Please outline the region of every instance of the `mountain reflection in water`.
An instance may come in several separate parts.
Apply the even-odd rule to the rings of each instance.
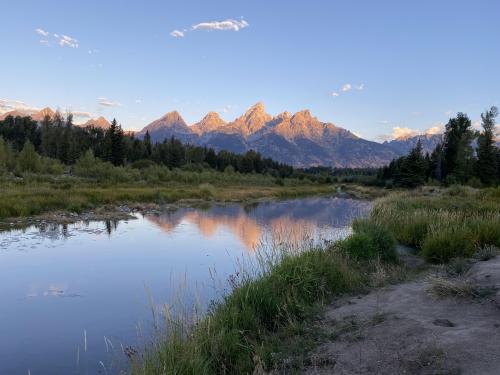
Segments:
[[[229,230],[238,238],[248,251],[252,251],[264,241],[271,239],[286,238],[290,241],[313,237],[319,239],[328,233],[332,235],[332,228],[348,228],[354,219],[366,216],[371,207],[371,202],[348,199],[318,197],[305,200],[269,201],[244,206],[237,204],[214,205],[204,209],[196,208],[180,208],[176,210],[154,215],[146,215],[145,218],[159,227],[166,233],[173,233],[178,227],[184,223],[195,225],[201,235],[208,239],[221,230]],[[333,233],[339,236],[343,233],[337,232]]]

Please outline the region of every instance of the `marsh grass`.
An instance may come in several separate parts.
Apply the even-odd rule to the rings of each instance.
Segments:
[[[392,233],[400,243],[417,248],[428,261],[439,263],[458,257],[471,257],[477,249],[486,245],[500,246],[500,188],[492,188],[479,190],[465,187],[456,187],[440,190],[433,188],[425,188],[414,191],[396,194],[380,199],[376,204],[371,214],[370,221],[386,228]]]
[[[159,204],[172,203],[184,199],[230,201],[243,201],[262,198],[277,198],[296,197],[314,194],[328,194],[334,191],[332,187],[327,185],[308,184],[289,181],[283,186],[276,186],[272,182],[261,177],[242,177],[233,184],[223,181],[206,182],[190,181],[186,179],[156,184],[139,181],[132,183],[106,183],[94,182],[90,180],[71,177],[58,179],[58,178],[36,176],[20,180],[0,180],[0,218],[21,217],[29,216],[57,210],[80,212],[99,206],[108,204],[139,203],[155,203]]]
[[[287,242],[278,238],[265,251],[259,250],[253,260],[242,261],[240,271],[229,277],[228,284],[230,288],[222,297],[212,303],[206,315],[195,319],[164,315],[166,329],[148,347],[142,356],[132,359],[132,374],[248,374],[273,370],[292,372],[299,368],[308,349],[314,346],[306,324],[335,296],[366,290],[376,281],[377,286],[394,273],[392,269],[386,272],[382,270],[383,264],[379,257],[360,260],[350,256],[343,248],[343,242],[339,241],[326,247],[314,246],[310,238],[301,244]]]

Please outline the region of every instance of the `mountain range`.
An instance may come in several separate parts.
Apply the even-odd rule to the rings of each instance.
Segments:
[[[27,110],[18,109],[4,113],[0,115],[0,121],[4,119],[9,116],[15,117],[20,116],[20,117],[29,116],[34,120],[39,122],[43,120],[47,116],[53,118],[56,112],[50,108],[46,107],[41,110],[25,109]],[[90,119],[82,124],[77,124],[77,126],[85,127],[92,126],[103,129],[108,129],[111,125],[109,121],[102,116],[94,119]]]
[[[217,150],[226,150],[238,153],[242,153],[252,149],[259,152],[264,156],[299,167],[305,167],[322,165],[336,167],[378,167],[386,164],[395,158],[405,154],[416,144],[420,137],[426,151],[432,150],[439,141],[441,136],[420,136],[381,143],[365,140],[347,130],[328,122],[322,122],[312,115],[308,109],[292,114],[286,111],[274,117],[266,113],[264,104],[258,103],[251,107],[241,116],[230,122],[226,122],[215,112],[211,112],[198,122],[189,126],[177,111],[170,112],[149,124],[136,134],[141,139],[148,131],[153,142],[161,142],[165,139],[174,137],[184,142],[213,148]]]
[[[258,103],[251,107],[241,116],[229,122],[224,121],[217,112],[210,112],[198,122],[189,126],[177,111],[170,112],[146,126],[134,135],[142,139],[148,131],[153,142],[161,142],[166,139],[174,137],[186,143],[239,153],[243,153],[251,149],[260,152],[263,156],[298,167],[322,166],[358,168],[384,166],[395,158],[407,154],[420,140],[424,152],[431,152],[442,139],[443,134],[426,134],[399,138],[381,143],[363,139],[345,129],[328,122],[322,122],[312,115],[309,110],[303,110],[293,114],[286,112],[273,116],[266,112],[264,104]],[[0,115],[0,121],[8,116],[31,116],[35,121],[40,121],[47,115],[53,117],[55,113],[51,108],[45,108],[39,111],[27,110],[16,110]],[[77,126],[91,126],[107,130],[111,123],[102,116],[91,120]]]

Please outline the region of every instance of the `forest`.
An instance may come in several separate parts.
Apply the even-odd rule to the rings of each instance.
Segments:
[[[290,177],[295,169],[288,165],[276,162],[269,158],[264,158],[258,153],[250,151],[242,155],[222,150],[218,152],[213,149],[185,144],[174,138],[167,139],[161,143],[152,143],[148,132],[143,139],[136,138],[132,133],[126,133],[114,119],[108,130],[95,127],[81,127],[73,125],[73,116],[69,113],[66,117],[57,112],[53,118],[46,116],[40,124],[29,117],[15,117],[9,116],[0,122],[0,169],[15,172],[54,173],[60,172],[65,166],[78,164],[79,160],[91,160],[95,158],[114,166],[130,166],[141,169],[156,165],[166,166],[171,169],[182,168],[196,172],[207,168],[222,172],[227,171],[231,172],[266,174],[281,178]]]

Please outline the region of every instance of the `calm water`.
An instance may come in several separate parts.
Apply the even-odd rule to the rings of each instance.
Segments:
[[[257,247],[274,242],[297,241],[304,237],[313,238],[317,241],[345,236],[353,219],[366,215],[371,207],[370,202],[336,198],[308,198],[294,200],[262,203],[246,206],[236,204],[211,206],[207,208],[184,208],[158,215],[143,216],[137,215],[137,219],[115,223],[95,222],[61,226],[31,227],[24,230],[0,233],[0,374],[78,374],[113,373],[124,366],[125,359],[121,348],[130,345],[138,348],[151,331],[152,319],[150,295],[155,306],[165,303],[173,304],[177,301],[191,302],[189,296],[196,295],[202,305],[219,296],[229,275],[235,272],[239,258],[251,257]]]

